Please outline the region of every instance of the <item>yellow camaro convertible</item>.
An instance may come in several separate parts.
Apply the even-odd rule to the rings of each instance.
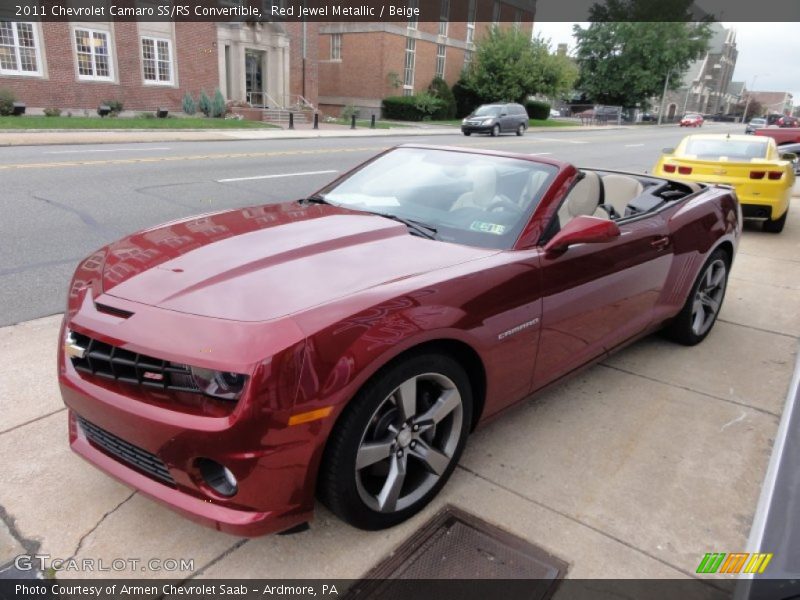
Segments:
[[[701,134],[686,136],[675,149],[665,149],[654,169],[654,175],[710,183],[734,185],[745,218],[764,220],[764,231],[778,233],[782,231],[786,221],[792,189],[795,178],[791,159],[794,155],[781,155],[773,139],[744,135]]]

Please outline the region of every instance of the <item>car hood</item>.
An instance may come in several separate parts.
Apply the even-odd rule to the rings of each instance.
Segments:
[[[218,318],[242,321],[265,321],[288,315],[381,285],[494,254],[496,250],[479,249],[411,236],[404,225],[381,217],[327,206],[288,203],[225,212],[172,223],[138,233],[118,241],[107,248],[102,280],[103,292],[111,296],[164,309]]]

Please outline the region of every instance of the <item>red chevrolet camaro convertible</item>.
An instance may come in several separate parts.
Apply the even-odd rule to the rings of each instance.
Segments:
[[[79,265],[71,283],[58,356],[61,392],[68,409],[71,449],[102,470],[189,517],[228,533],[255,535],[292,529],[311,520],[315,496],[348,523],[370,530],[391,526],[416,513],[441,490],[459,459],[470,431],[531,394],[638,338],[661,328],[683,344],[697,344],[709,333],[719,312],[741,230],[741,213],[733,189],[609,171],[582,169],[542,157],[453,148],[402,146],[376,156],[306,199],[192,217],[140,232],[98,250]]]

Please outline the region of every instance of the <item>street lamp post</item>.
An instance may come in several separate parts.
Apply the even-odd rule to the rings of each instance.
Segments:
[[[661,102],[659,113],[658,121],[657,125],[661,125],[664,111],[664,106],[671,73],[671,69],[667,71]]]

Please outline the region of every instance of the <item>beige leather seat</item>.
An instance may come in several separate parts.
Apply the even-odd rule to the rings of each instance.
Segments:
[[[611,205],[621,217],[625,217],[625,210],[629,202],[643,193],[643,185],[636,178],[628,176],[616,174],[609,174],[602,177],[602,182],[604,190],[604,202]]]
[[[456,210],[462,208],[475,208],[484,209],[488,208],[495,199],[496,189],[496,172],[494,167],[485,165],[477,165],[468,168],[468,176],[472,183],[472,190],[461,195],[452,206],[450,210]]]
[[[580,215],[593,216],[600,216],[598,209],[600,202],[602,183],[599,176],[593,171],[584,171],[584,176],[571,190],[558,212],[559,224],[562,229],[565,224],[575,217]]]

